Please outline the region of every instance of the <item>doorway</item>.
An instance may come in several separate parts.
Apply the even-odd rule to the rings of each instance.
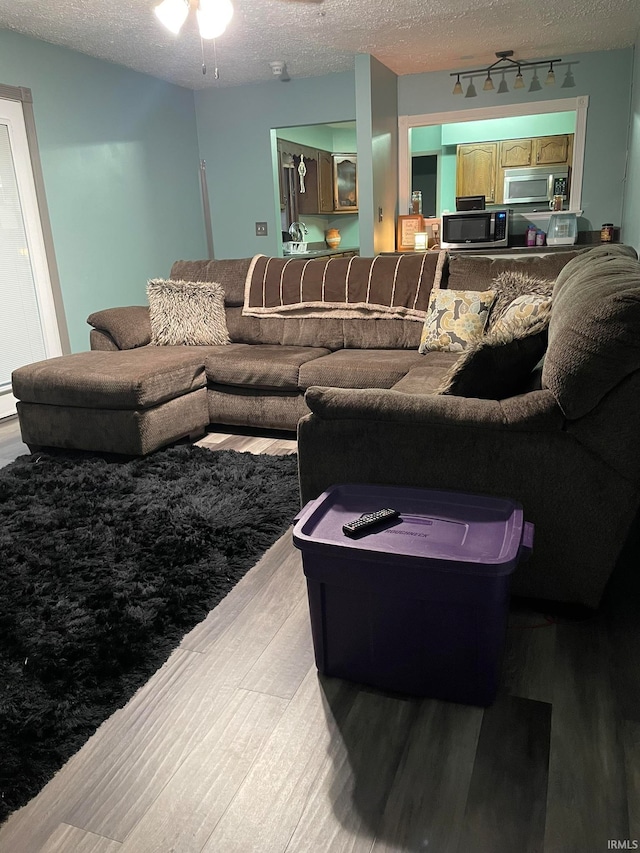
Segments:
[[[16,413],[16,401],[11,392],[11,375],[13,370],[23,365],[62,354],[64,342],[69,350],[65,324],[54,295],[57,277],[39,165],[29,90],[0,86],[0,299],[2,306],[0,317],[0,419]]]
[[[439,211],[438,198],[438,154],[422,154],[411,156],[411,191],[420,191],[422,195],[422,212],[425,217],[432,218],[436,217]]]
[[[398,139],[399,185],[398,190],[399,210],[408,210],[410,202],[412,169],[411,162],[411,134],[414,129],[428,130],[444,125],[526,116],[540,115],[571,111],[575,112],[575,131],[572,170],[572,207],[581,208],[582,184],[588,103],[588,96],[579,96],[572,98],[561,98],[556,100],[511,104],[500,106],[476,108],[421,115],[403,115],[398,117]],[[448,159],[444,156],[440,165],[444,178],[450,166],[443,161]],[[454,209],[443,197],[440,205]],[[421,145],[417,153],[423,153],[427,147]],[[428,145],[428,149],[433,150],[434,145]],[[455,199],[455,189],[451,195]]]

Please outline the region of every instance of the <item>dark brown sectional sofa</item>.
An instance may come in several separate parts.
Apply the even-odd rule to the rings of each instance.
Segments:
[[[13,379],[23,439],[32,448],[51,446],[143,455],[182,437],[201,433],[211,424],[298,430],[301,496],[304,503],[336,482],[369,482],[441,488],[500,495],[520,500],[537,531],[533,559],[515,572],[514,591],[524,595],[596,606],[640,503],[640,458],[637,439],[640,411],[640,265],[632,248],[615,246],[518,259],[455,255],[449,258],[439,285],[451,289],[486,290],[501,271],[516,270],[544,279],[556,279],[547,352],[542,370],[527,378],[519,394],[503,399],[445,396],[432,393],[459,355],[448,352],[417,353],[422,324],[404,319],[251,317],[242,315],[245,280],[250,260],[175,262],[170,273],[173,279],[222,283],[230,345],[212,347],[152,347],[148,309],[143,306],[102,310],[90,316],[92,351],[41,362],[16,370]]]
[[[318,319],[243,316],[245,282],[251,259],[229,260],[177,261],[169,273],[172,280],[220,282],[224,288],[226,318],[231,344],[212,347],[150,347],[151,331],[148,307],[140,306],[106,309],[89,316],[91,352],[51,359],[16,370],[13,379],[23,439],[30,447],[50,446],[142,455],[181,438],[202,433],[209,423],[295,431],[300,418],[310,412],[304,393],[313,385],[349,389],[389,389],[416,376],[422,393],[435,389],[458,354],[447,352],[417,353],[422,323],[404,319],[338,318],[329,316]],[[450,258],[439,285],[478,290],[485,289],[499,271],[515,267],[544,278],[554,278],[573,253],[560,253],[543,257],[497,261],[486,258]],[[430,277],[437,276],[436,258],[429,260]]]

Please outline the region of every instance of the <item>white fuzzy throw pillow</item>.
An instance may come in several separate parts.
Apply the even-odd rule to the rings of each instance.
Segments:
[[[225,345],[230,342],[226,321],[224,306],[224,290],[220,284],[212,282],[191,282],[157,279],[148,281],[147,288],[152,336],[151,345],[193,345],[197,346],[216,345]]]

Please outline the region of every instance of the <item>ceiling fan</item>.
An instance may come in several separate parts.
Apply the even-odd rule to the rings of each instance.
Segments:
[[[153,8],[155,15],[166,28],[175,35],[179,33],[190,12],[195,12],[202,46],[202,40],[213,40],[215,54],[215,39],[224,33],[233,16],[234,10],[231,0],[163,0]],[[281,61],[271,62],[272,72],[282,81],[286,82],[290,79],[285,63]],[[286,0],[284,2],[320,4],[325,0]],[[206,66],[204,58],[204,47],[202,47],[202,73],[206,74]],[[219,77],[216,60],[215,79]]]
[[[163,0],[154,9],[156,16],[167,29],[177,35],[185,21],[190,11],[195,11],[199,31],[201,38],[207,40],[214,39],[223,34],[231,20],[234,11],[231,0]],[[320,4],[325,0],[285,0],[285,2]]]

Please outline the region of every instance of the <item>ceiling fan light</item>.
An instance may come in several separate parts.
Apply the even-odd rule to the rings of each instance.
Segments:
[[[233,8],[231,0],[199,0],[197,11],[197,18],[200,35],[203,39],[214,39],[223,34],[227,27],[233,16]]]
[[[457,75],[457,80],[454,86],[453,90],[453,94],[455,95],[459,95],[463,94],[463,89],[460,80],[460,75]]]
[[[545,85],[554,85],[555,83],[555,74],[553,70],[553,64],[550,64],[549,70],[545,81]]]
[[[491,76],[489,72],[483,86],[483,90],[486,91],[491,91],[495,89]]]
[[[518,69],[514,84],[514,89],[521,89],[525,86],[520,67]]]
[[[183,0],[165,0],[153,9],[156,16],[165,27],[171,32],[177,36],[188,14],[189,8],[188,3]]]

